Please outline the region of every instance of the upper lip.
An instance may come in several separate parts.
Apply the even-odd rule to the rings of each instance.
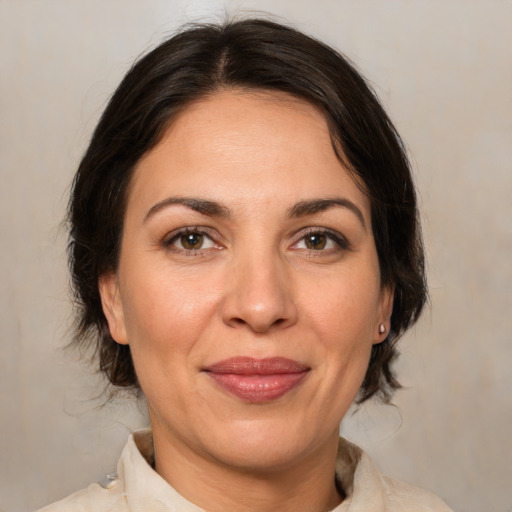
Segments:
[[[204,368],[203,371],[206,371],[219,374],[258,375],[271,375],[280,374],[301,373],[310,370],[308,366],[290,359],[282,357],[261,358],[247,357],[233,357],[215,363]]]

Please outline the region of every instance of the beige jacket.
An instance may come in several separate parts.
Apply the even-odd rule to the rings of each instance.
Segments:
[[[130,435],[118,463],[116,475],[109,476],[104,486],[96,483],[60,501],[41,509],[39,512],[199,512],[203,510],[188,501],[153,470],[149,461],[153,460],[152,432],[147,428]],[[340,438],[336,471],[337,479],[347,495],[346,499],[330,512],[451,512],[447,505],[434,495],[430,493],[381,475],[375,467],[371,460],[361,449],[345,440]]]

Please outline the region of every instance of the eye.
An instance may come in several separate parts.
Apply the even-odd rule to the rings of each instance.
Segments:
[[[200,230],[188,228],[173,234],[165,243],[165,247],[179,251],[195,252],[216,247],[216,244],[210,236]]]
[[[349,249],[349,244],[345,237],[338,233],[334,233],[329,230],[310,229],[304,234],[303,232],[300,239],[293,245],[293,249],[321,252],[330,252],[340,250],[345,250]]]
[[[332,240],[329,240],[325,234],[319,233],[314,233],[308,235],[303,238],[303,242],[307,249],[314,250],[322,250],[328,247],[330,241],[331,245],[333,244]]]

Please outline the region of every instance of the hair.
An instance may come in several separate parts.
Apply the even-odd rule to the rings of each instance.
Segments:
[[[408,159],[401,139],[368,83],[347,59],[335,50],[293,28],[262,19],[247,19],[219,24],[192,25],[165,41],[135,63],[112,96],[97,126],[74,179],[68,210],[70,233],[68,250],[74,296],[77,307],[75,335],[72,344],[81,347],[92,347],[99,362],[99,369],[116,388],[140,389],[128,345],[120,345],[112,339],[102,307],[98,285],[100,277],[117,269],[119,257],[128,187],[137,162],[158,143],[172,120],[191,103],[221,90],[234,89],[284,92],[320,108],[327,121],[334,149],[339,159],[357,179],[370,199],[372,226],[379,262],[382,285],[395,289],[390,331],[385,341],[373,346],[368,368],[358,396],[359,404],[376,394],[387,403],[399,385],[392,369],[398,339],[418,318],[427,298],[423,250],[414,188]]]

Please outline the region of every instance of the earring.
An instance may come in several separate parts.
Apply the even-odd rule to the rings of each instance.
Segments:
[[[378,330],[379,334],[384,334],[386,332],[386,328],[384,324],[382,323],[381,323]]]

